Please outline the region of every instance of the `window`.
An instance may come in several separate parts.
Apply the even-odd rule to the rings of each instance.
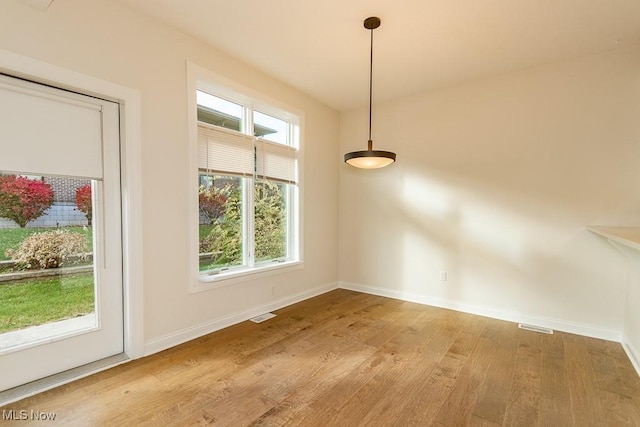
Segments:
[[[253,100],[241,95],[224,96],[214,91],[196,90],[198,155],[198,196],[199,276],[201,280],[208,281],[289,265],[299,261],[298,210],[298,169],[299,125],[297,117],[285,111],[263,104],[256,108]]]

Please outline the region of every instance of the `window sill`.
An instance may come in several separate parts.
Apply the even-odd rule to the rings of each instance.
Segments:
[[[249,269],[225,272],[213,275],[202,274],[198,275],[197,282],[191,287],[190,292],[194,293],[208,290],[232,285],[243,282],[260,278],[302,269],[303,265],[303,261],[289,261],[281,263],[264,265]]]

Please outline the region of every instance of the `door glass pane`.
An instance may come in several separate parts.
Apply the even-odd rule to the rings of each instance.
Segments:
[[[237,131],[241,131],[242,125],[242,106],[199,90],[196,92],[197,98],[197,117],[198,121],[230,129]]]
[[[242,178],[230,176],[199,174],[199,267],[200,271],[213,270],[220,270],[235,266],[243,265],[243,210]]]
[[[0,350],[20,345],[24,345],[95,326],[95,301],[93,233],[92,218],[93,198],[92,181],[84,179],[0,174]]]
[[[287,184],[278,183],[266,180],[258,180],[255,185],[255,195],[254,199],[255,209],[255,246],[256,262],[262,262],[274,260],[284,260],[287,256],[287,196]]]

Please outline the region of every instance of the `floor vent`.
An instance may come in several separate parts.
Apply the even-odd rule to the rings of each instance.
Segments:
[[[518,323],[518,327],[521,329],[548,334],[552,334],[554,333],[553,329],[546,328],[532,325]]]
[[[249,320],[255,323],[260,323],[265,321],[274,317],[276,317],[276,315],[272,313],[266,313],[252,318],[250,319]]]

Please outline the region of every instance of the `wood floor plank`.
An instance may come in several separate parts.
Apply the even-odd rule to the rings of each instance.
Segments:
[[[335,348],[340,354],[336,352],[334,357],[322,357],[322,362],[313,360],[314,370],[302,368],[305,373],[300,373],[296,381],[287,384],[288,389],[278,404],[263,414],[255,421],[253,425],[283,425],[294,420],[301,420],[305,418],[316,419],[318,413],[324,414],[321,419],[328,417],[328,413],[323,410],[309,406],[322,396],[327,394],[337,383],[359,365],[370,359],[375,349],[362,344],[352,344],[342,348]]]
[[[540,387],[540,393],[538,419],[539,425],[552,425],[565,426],[574,425],[572,414],[567,408],[571,408],[571,397],[568,385],[569,381],[565,364],[565,357],[563,341],[561,332],[545,337],[542,344]]]
[[[501,424],[490,421],[484,419],[475,415],[472,415],[469,420],[468,426],[471,427],[497,427],[503,425]]]
[[[541,338],[539,334],[526,331],[518,331],[518,342],[513,377],[510,387],[503,425],[512,426],[519,426],[536,425],[538,421],[538,408],[540,396],[541,352],[538,342]]]
[[[486,378],[487,373],[492,362],[496,351],[496,347],[494,342],[485,338],[480,338],[469,354],[467,362],[464,366],[447,399],[441,407],[436,417],[436,421],[445,425],[465,425],[469,424],[473,409],[480,393],[480,389]]]
[[[420,316],[414,316],[411,322],[402,322],[405,326],[403,330],[386,343],[380,347],[380,351],[388,356],[385,360],[385,365],[352,397],[339,410],[329,422],[335,424],[361,423],[365,425],[388,425],[402,413],[405,401],[404,396],[413,394],[419,386],[422,375],[420,370],[415,369],[416,364],[425,350],[431,343],[433,337],[427,333],[428,325]]]
[[[509,394],[514,375],[518,344],[516,336],[516,329],[510,324],[502,322],[500,334],[495,336],[496,351],[493,358],[491,365],[473,410],[473,415],[481,419],[502,425],[505,415],[509,397]]]
[[[43,411],[56,413],[55,426],[99,426],[106,425],[176,426],[210,425],[233,426],[485,426],[640,426],[640,380],[619,344],[562,333],[547,335],[518,329],[516,324],[345,290],[336,290],[277,311],[277,317],[258,325],[247,321],[142,359],[131,362],[0,408],[4,411]],[[24,420],[20,426],[43,425],[38,420]]]
[[[405,408],[393,425],[399,426],[414,425],[427,425],[431,423],[446,400],[457,379],[459,374],[467,359],[466,357],[443,350],[447,353],[436,352],[430,353],[431,361],[427,359],[424,366],[422,383],[414,394],[407,396],[409,400]],[[455,339],[444,339],[439,341],[439,344],[444,344],[440,349],[449,348]]]
[[[638,421],[640,418],[640,407],[632,398],[625,395],[614,393],[604,390],[599,390],[599,396],[605,411],[604,413],[605,425],[616,426],[639,426]]]
[[[568,334],[564,336],[564,342],[566,354],[566,362],[567,374],[571,380],[568,384],[571,397],[572,411],[576,425],[593,426],[597,426],[606,425],[602,403],[599,399],[597,385],[597,379],[592,367],[590,356],[584,343],[582,337],[574,336]]]

